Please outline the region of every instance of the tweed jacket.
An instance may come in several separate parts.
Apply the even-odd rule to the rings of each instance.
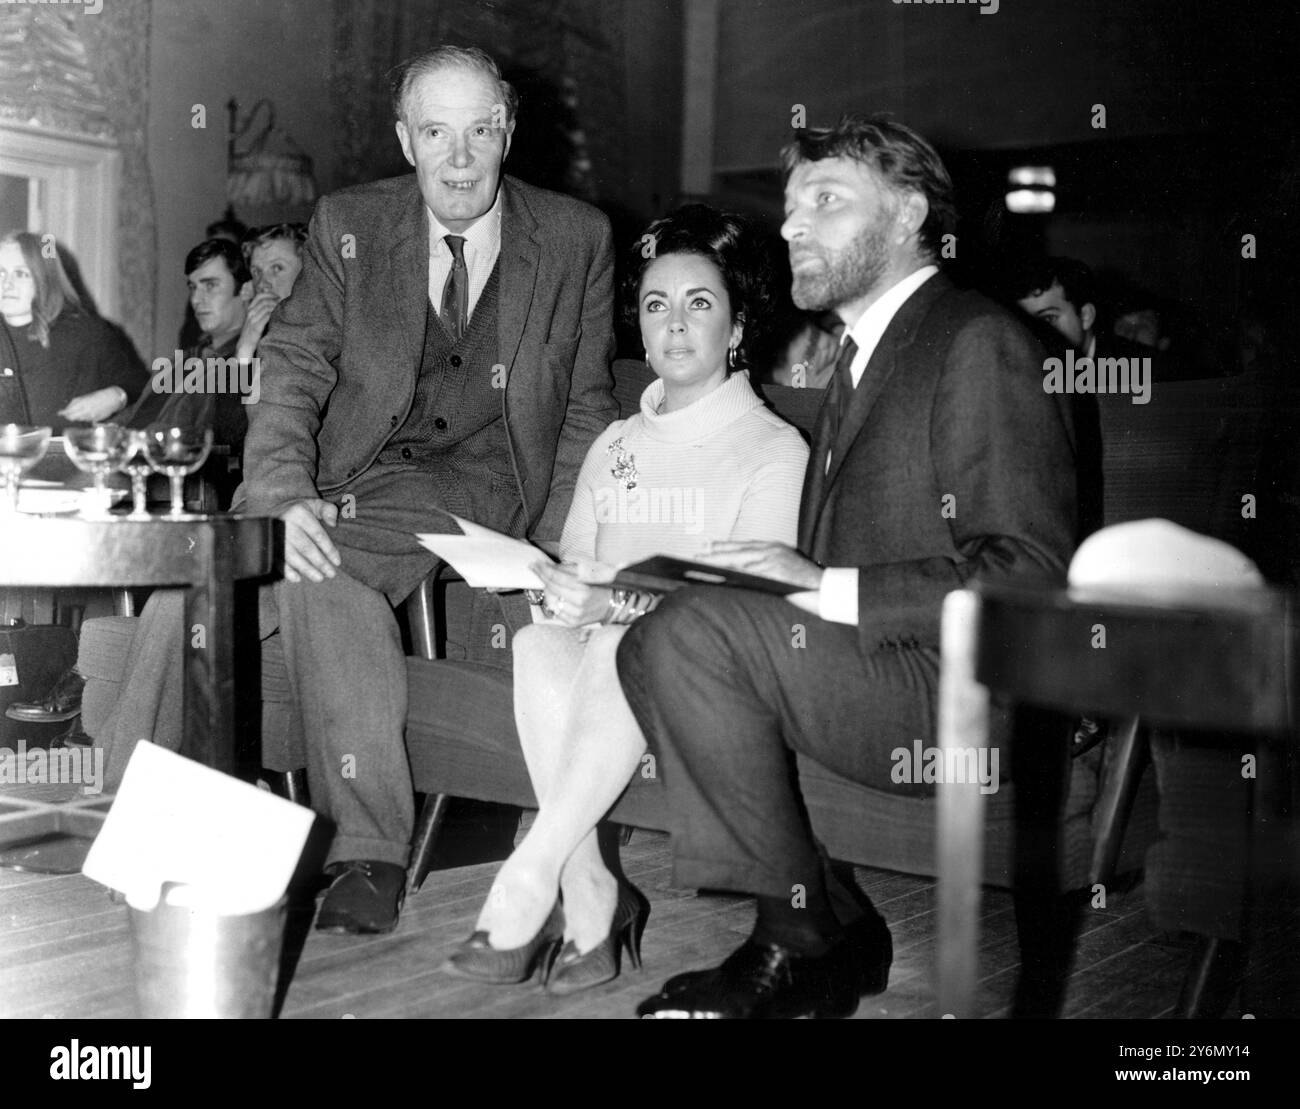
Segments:
[[[371,466],[411,409],[420,365],[428,302],[428,218],[414,173],[336,192],[317,203],[304,251],[304,267],[292,295],[278,306],[260,346],[261,398],[248,408],[244,499],[247,512],[275,513],[299,498],[329,497]],[[516,477],[533,539],[559,541],[577,474],[590,443],[615,415],[610,364],[612,353],[613,255],[608,220],[591,206],[503,176],[498,345],[503,413]]]

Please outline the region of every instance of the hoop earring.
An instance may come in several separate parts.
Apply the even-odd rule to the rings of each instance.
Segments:
[[[728,347],[728,364],[729,368],[734,368],[736,364],[736,347]]]

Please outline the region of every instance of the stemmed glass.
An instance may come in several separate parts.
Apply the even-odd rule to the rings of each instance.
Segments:
[[[185,518],[183,485],[185,476],[198,470],[207,458],[212,446],[212,430],[189,427],[150,428],[146,434],[146,455],[154,469],[167,474],[171,484],[171,505],[167,515],[172,519]]]
[[[131,430],[128,434],[128,443],[118,468],[131,477],[133,506],[127,518],[133,520],[146,520],[150,518],[147,506],[147,479],[154,468],[147,455],[148,433],[141,430]]]
[[[4,482],[4,495],[0,502],[0,512],[17,513],[20,481],[21,474],[36,464],[45,455],[51,435],[51,428],[14,424],[1,424],[0,429],[0,469]]]
[[[83,510],[83,516],[101,518],[107,516],[111,501],[110,493],[105,484],[108,474],[120,467],[128,441],[128,430],[113,424],[99,424],[81,428],[66,428],[63,433],[65,452],[79,470],[90,473],[93,479],[93,490],[89,503]]]

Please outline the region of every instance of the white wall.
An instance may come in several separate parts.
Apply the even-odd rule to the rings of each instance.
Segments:
[[[159,286],[153,351],[141,352],[148,360],[173,350],[185,309],[183,256],[203,238],[205,228],[225,211],[227,100],[235,95],[244,111],[264,96],[274,100],[278,124],[314,159],[316,180],[323,192],[331,188],[331,145],[328,89],[332,4],[323,2],[305,4],[289,0],[164,0],[154,3],[151,45],[148,150],[157,208]],[[266,222],[287,216],[285,212],[238,213],[245,221]],[[198,103],[206,107],[206,129],[192,127],[192,107]]]

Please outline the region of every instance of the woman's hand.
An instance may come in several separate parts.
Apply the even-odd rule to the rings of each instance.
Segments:
[[[236,357],[239,362],[246,362],[252,359],[264,333],[270,318],[279,300],[274,294],[267,292],[256,294],[251,301],[247,310],[246,318],[237,343]]]
[[[808,590],[820,589],[823,572],[822,568],[785,544],[757,541],[715,541],[708,544],[698,557],[699,561],[756,575],[788,582]]]
[[[583,580],[579,575],[580,570],[588,572],[595,563],[561,564],[538,562],[532,568],[545,585],[544,611],[548,610],[555,620],[566,626],[577,627],[599,622],[609,609],[610,590]]]
[[[126,402],[124,390],[117,386],[109,386],[74,398],[57,414],[70,422],[91,423],[106,420],[124,406]]]

